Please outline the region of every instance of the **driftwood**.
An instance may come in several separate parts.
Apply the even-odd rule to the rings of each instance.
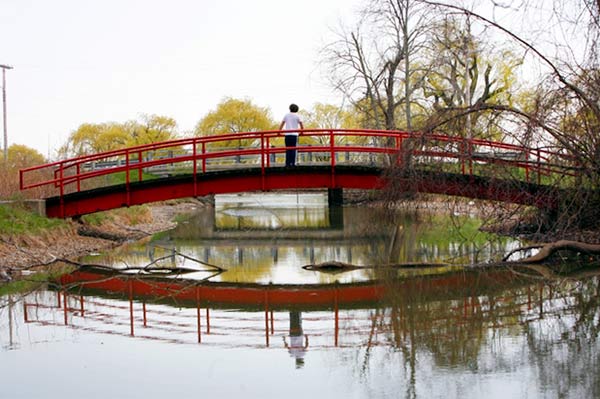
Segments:
[[[107,232],[100,229],[95,228],[88,226],[79,226],[77,229],[77,234],[81,236],[103,239],[119,243],[125,242],[128,238],[127,236],[120,234],[116,234]]]
[[[376,268],[380,269],[389,268],[415,268],[438,267],[442,267],[449,266],[449,264],[443,263],[406,263],[394,264],[372,265],[356,265],[348,263],[336,261],[328,261],[320,263],[302,266],[302,268],[306,270],[336,273],[360,269],[372,269]]]
[[[507,254],[502,260],[509,263],[508,259],[515,253],[535,249],[540,249],[539,252],[533,255],[513,262],[529,264],[541,263],[549,259],[552,255],[558,251],[566,251],[564,250],[592,255],[600,255],[600,244],[593,244],[576,241],[562,240],[550,243],[543,243],[539,244],[515,249]]]

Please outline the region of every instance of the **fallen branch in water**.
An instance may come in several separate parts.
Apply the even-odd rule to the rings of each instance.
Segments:
[[[303,269],[312,271],[335,272],[339,272],[360,269],[368,269],[403,268],[416,268],[439,267],[446,267],[452,265],[445,263],[406,263],[394,264],[372,265],[357,265],[336,261],[327,261],[321,263],[302,266]]]
[[[223,272],[227,270],[227,269],[221,267],[207,262],[205,262],[182,253],[173,248],[164,247],[162,246],[157,245],[154,247],[169,251],[171,251],[179,256],[180,256],[185,259],[201,264],[205,266],[213,268],[221,272]]]
[[[88,268],[123,274],[145,276],[170,276],[196,272],[210,272],[215,273],[209,277],[213,277],[225,271],[222,267],[205,262],[182,253],[174,249],[156,246],[159,248],[170,251],[171,254],[160,257],[143,266],[137,266],[115,267],[106,265],[85,263],[55,255],[49,252],[45,254],[50,260],[43,260],[31,254],[27,251],[16,244],[10,244],[18,251],[35,258],[36,263],[23,267],[9,267],[0,269],[0,282],[5,282],[12,281],[14,273],[22,272],[44,266],[48,266],[57,263],[62,263],[76,267],[81,269]],[[207,269],[200,269],[185,267],[167,267],[155,266],[160,262],[171,258],[174,256],[180,256],[186,259],[209,268]],[[4,241],[0,237],[0,241]]]
[[[549,259],[552,255],[558,251],[566,250],[593,255],[600,255],[600,244],[593,244],[576,241],[562,240],[550,243],[545,243],[518,248],[511,251],[503,258],[503,262],[528,264],[539,263],[543,262]],[[540,249],[539,252],[534,255],[515,261],[509,261],[510,257],[516,253],[532,250],[533,249]]]

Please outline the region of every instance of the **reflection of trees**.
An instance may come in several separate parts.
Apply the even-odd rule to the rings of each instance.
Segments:
[[[439,286],[435,279],[424,277],[408,282],[389,283],[388,305],[372,311],[370,332],[364,341],[367,348],[357,371],[364,377],[368,376],[371,368],[389,367],[396,362],[407,384],[406,397],[415,397],[416,388],[426,382],[417,380],[428,366],[426,359],[431,359],[436,370],[454,370],[458,373],[470,372],[483,376],[505,372],[513,373],[529,364],[536,368],[539,378],[531,382],[546,392],[556,393],[556,397],[600,397],[600,381],[597,377],[600,369],[600,346],[597,338],[600,331],[600,279],[571,283],[563,281],[556,283],[535,283],[510,277],[510,272],[500,276],[489,273],[479,273],[475,279],[466,279],[463,286]],[[371,355],[372,349],[381,344],[382,333],[384,337],[384,344],[393,347],[383,358]]]
[[[502,237],[497,237],[479,231],[480,220],[466,216],[454,217],[425,210],[403,211],[384,209],[375,209],[363,214],[365,219],[357,218],[355,224],[362,227],[365,233],[371,234],[376,231],[380,233],[377,243],[385,248],[379,254],[379,259],[372,259],[381,263],[399,263],[416,262],[431,263],[443,261],[465,264],[472,264],[490,260],[499,255],[505,254],[510,243],[509,239]],[[377,219],[377,223],[372,222]]]
[[[407,362],[414,362],[413,356],[416,348],[421,348],[431,353],[437,365],[441,367],[454,367],[460,365],[468,367],[475,364],[480,350],[484,343],[485,330],[488,324],[493,323],[496,315],[491,305],[491,312],[485,312],[482,302],[485,298],[465,296],[461,299],[452,299],[451,292],[442,290],[436,292],[435,296],[423,291],[423,286],[428,284],[426,278],[422,278],[420,283],[408,285],[392,290],[391,298],[392,304],[388,314],[390,326],[390,343],[408,355]]]
[[[542,384],[554,387],[558,397],[600,397],[600,379],[597,374],[600,367],[600,348],[598,337],[600,330],[600,279],[595,278],[590,280],[553,287],[556,291],[554,294],[557,298],[546,311],[553,312],[556,307],[560,310],[557,315],[550,314],[546,317],[525,326],[528,347]]]

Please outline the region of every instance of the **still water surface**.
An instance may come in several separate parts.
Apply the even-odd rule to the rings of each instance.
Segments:
[[[399,213],[393,215],[369,208],[327,209],[323,196],[219,196],[215,208],[203,209],[172,231],[102,254],[87,257],[84,262],[127,269],[150,265],[178,269],[182,274],[163,276],[153,274],[113,276],[98,268],[71,273],[28,294],[0,297],[0,313],[0,398],[156,398],[160,397],[361,398],[591,398],[600,397],[599,312],[600,283],[597,278],[540,280],[509,270],[488,269],[477,272],[446,264],[480,263],[496,259],[520,243],[477,233],[475,219]],[[350,271],[334,273],[307,270],[301,266],[333,260],[364,267]],[[385,264],[437,263],[435,267],[385,268]]]

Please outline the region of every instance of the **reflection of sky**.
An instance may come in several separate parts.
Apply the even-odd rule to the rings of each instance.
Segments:
[[[265,228],[270,229],[283,228],[324,227],[328,226],[327,214],[327,197],[323,194],[274,194],[267,193],[259,195],[248,194],[240,195],[221,195],[215,197],[215,228]]]
[[[296,208],[322,208],[327,205],[327,193],[271,193],[247,194],[224,194],[215,196],[215,207],[219,210],[233,207],[252,208],[285,208],[289,209]]]

